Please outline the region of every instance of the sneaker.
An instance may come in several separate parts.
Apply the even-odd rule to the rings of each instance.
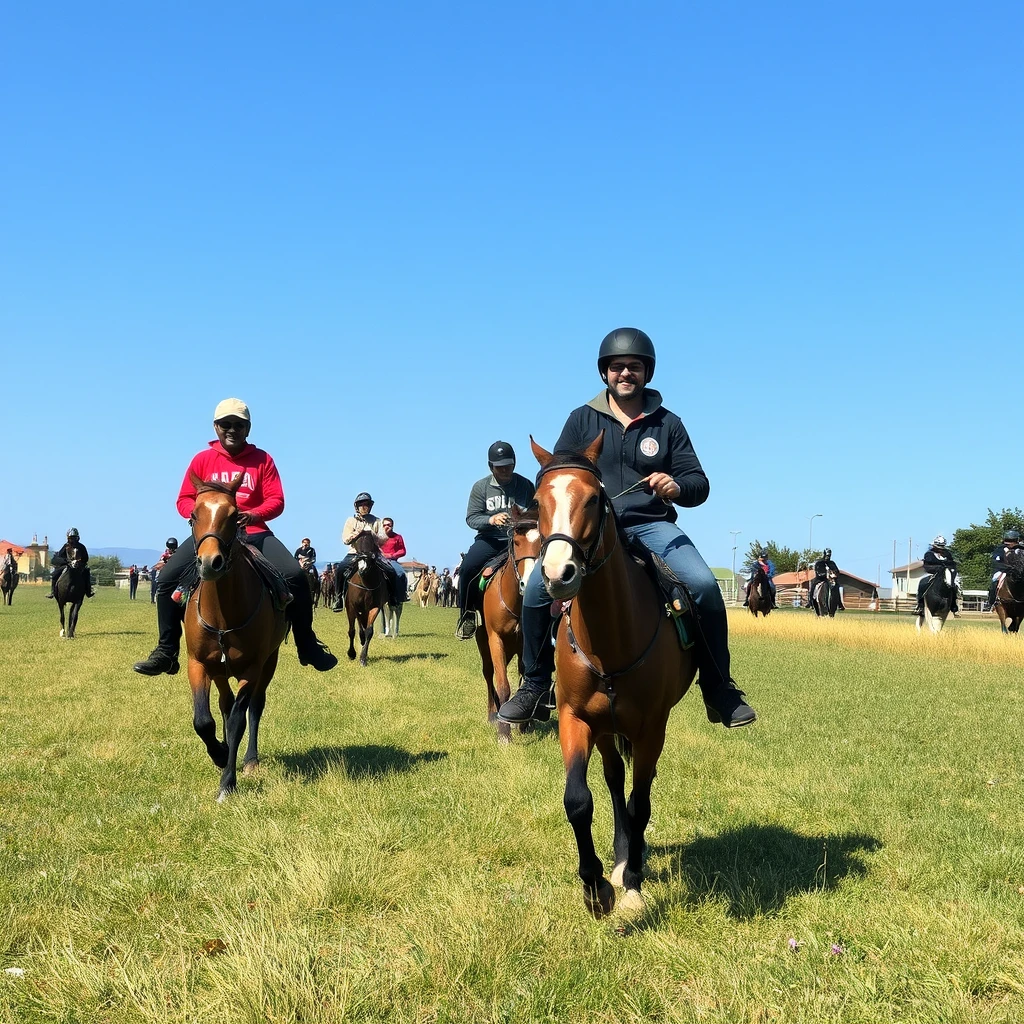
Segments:
[[[550,709],[545,705],[551,687],[543,683],[538,684],[524,680],[515,694],[499,708],[497,715],[499,720],[508,724],[521,724],[531,721],[547,721],[550,717]]]
[[[51,599],[51,600],[55,599],[55,595],[51,593],[46,595],[46,599]]]
[[[329,648],[313,635],[311,639],[305,642],[301,646],[296,642],[299,663],[303,666],[312,666],[316,671],[324,672],[333,669],[338,663],[337,657],[333,655]]]
[[[716,701],[714,708],[705,698],[706,711],[709,722],[716,724],[720,723],[727,728],[735,728],[751,724],[756,720],[756,713],[744,700],[743,692],[734,687],[728,687]]]
[[[171,654],[158,647],[151,654],[147,659],[134,664],[133,670],[141,674],[153,676],[165,673],[173,675],[178,673],[180,666],[176,655]]]
[[[462,615],[456,628],[455,635],[458,640],[469,640],[474,638],[477,630],[476,615],[474,611],[466,611]]]

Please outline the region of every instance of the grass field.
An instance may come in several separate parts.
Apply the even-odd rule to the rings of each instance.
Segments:
[[[563,773],[554,725],[499,747],[486,721],[475,646],[452,640],[455,612],[406,607],[404,638],[373,641],[367,670],[345,664],[325,676],[299,667],[289,646],[270,691],[261,737],[262,768],[223,806],[215,803],[219,775],[193,732],[186,677],[143,678],[129,668],[154,645],[154,608],[107,589],[84,607],[77,640],[59,641],[56,611],[39,588],[21,587],[0,622],[0,1022],[277,1022],[392,1021],[1009,1022],[1024,1019],[1024,826],[1020,807],[1024,737],[1019,722],[1024,642],[975,623],[953,622],[940,637],[917,636],[909,622],[851,615],[826,623],[794,611],[759,620],[732,615],[734,671],[761,716],[753,728],[731,732],[707,724],[696,691],[675,710],[655,787],[643,918],[594,922],[582,908],[572,836],[562,809]],[[591,770],[599,851],[610,869],[611,813],[597,762]],[[318,612],[317,629],[336,652],[343,652],[342,617]]]

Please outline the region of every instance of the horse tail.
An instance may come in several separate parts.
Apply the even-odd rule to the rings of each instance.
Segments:
[[[617,751],[627,764],[631,763],[633,755],[633,744],[627,737],[621,734],[615,734],[615,746]]]

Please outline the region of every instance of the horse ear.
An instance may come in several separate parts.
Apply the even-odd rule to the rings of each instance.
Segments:
[[[197,492],[203,485],[205,483],[201,478],[197,476],[191,469],[189,472],[189,478],[192,485]]]
[[[235,495],[241,485],[245,475],[240,471],[234,478],[229,485],[230,494]]]
[[[553,457],[553,455],[538,444],[534,439],[532,435],[530,435],[531,448],[541,467],[544,468],[549,464]]]
[[[513,504],[509,510],[510,517],[513,524],[517,524],[522,517],[523,511],[517,504]]]
[[[597,459],[602,449],[605,430],[603,428],[594,440],[584,451],[583,454],[590,462],[596,464]]]

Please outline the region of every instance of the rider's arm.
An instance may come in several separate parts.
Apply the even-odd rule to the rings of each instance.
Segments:
[[[342,540],[343,544],[350,546],[359,535],[371,526],[369,523],[355,516],[350,516],[346,521],[343,528]]]
[[[479,531],[488,527],[491,514],[486,507],[486,489],[489,478],[483,478],[474,484],[470,493],[467,508],[466,522],[470,529]]]
[[[403,537],[399,534],[396,533],[392,536],[397,539],[395,550],[391,557],[396,561],[403,557],[405,557],[407,553]]]
[[[695,453],[687,432],[681,421],[673,415],[669,435],[671,468],[670,473],[680,490],[679,495],[671,500],[682,507],[696,507],[706,501],[710,491],[709,482]]]
[[[254,490],[246,504],[252,503],[252,507],[239,508],[247,514],[249,522],[265,523],[281,515],[285,506],[283,487],[276,465],[268,453],[265,460],[255,475]]]

